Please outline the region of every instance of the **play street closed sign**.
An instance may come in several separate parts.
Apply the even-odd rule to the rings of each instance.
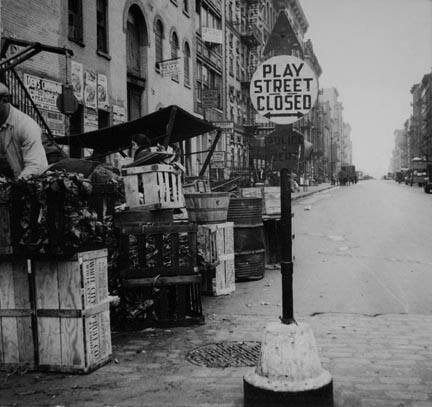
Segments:
[[[308,113],[315,103],[318,95],[318,81],[314,72],[306,62],[294,56],[283,55],[270,58],[260,65],[252,77],[250,88],[250,96],[254,107],[259,114],[276,123],[281,124],[290,124],[295,122]]]

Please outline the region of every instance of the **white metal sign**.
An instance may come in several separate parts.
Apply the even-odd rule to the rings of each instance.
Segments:
[[[159,62],[159,66],[161,74],[165,77],[170,76],[175,76],[179,74],[180,67],[179,66],[179,58],[176,58],[172,59]]]
[[[311,110],[317,99],[318,95],[318,81],[314,72],[306,62],[294,56],[283,55],[273,57],[262,63],[253,74],[250,87],[250,95],[252,103],[257,112],[271,121],[280,124],[290,124],[296,122]]]

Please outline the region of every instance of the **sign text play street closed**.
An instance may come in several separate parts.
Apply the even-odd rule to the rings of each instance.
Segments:
[[[293,56],[284,55],[271,58],[261,64],[255,72],[252,78],[250,88],[250,94],[253,105],[259,114],[278,124],[289,124],[293,123],[301,118],[311,110],[316,101],[318,94],[318,82],[315,73],[305,61]]]

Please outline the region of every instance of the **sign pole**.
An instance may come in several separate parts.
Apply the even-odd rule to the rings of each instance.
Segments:
[[[293,296],[293,276],[292,241],[292,213],[291,178],[289,169],[285,168],[280,170],[281,207],[280,233],[281,247],[281,263],[282,285],[282,315],[281,319],[282,323],[287,324],[295,323],[294,317]]]
[[[313,332],[309,325],[294,320],[293,299],[293,277],[291,191],[292,144],[295,138],[292,123],[309,113],[318,97],[318,83],[315,73],[305,61],[292,55],[292,44],[298,41],[286,11],[281,11],[266,46],[265,51],[275,51],[278,55],[263,62],[257,69],[252,77],[250,91],[251,100],[257,112],[277,125],[273,135],[275,144],[281,139],[286,139],[289,145],[276,151],[275,157],[280,161],[281,215],[280,227],[281,251],[282,304],[281,322],[272,322],[266,326],[261,346],[260,358],[255,369],[244,376],[244,407],[268,406],[277,407],[333,407],[333,382],[330,373],[322,368]]]

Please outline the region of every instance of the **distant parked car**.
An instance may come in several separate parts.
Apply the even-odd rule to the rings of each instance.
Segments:
[[[426,175],[424,181],[424,189],[425,193],[430,193],[432,189],[432,164],[428,164],[426,170]]]

